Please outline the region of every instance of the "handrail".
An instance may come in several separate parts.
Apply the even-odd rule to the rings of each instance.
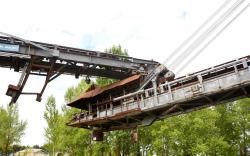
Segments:
[[[247,56],[240,59],[237,59],[218,66],[212,67],[205,70],[203,70],[200,72],[196,72],[192,74],[187,77],[184,77],[178,78],[175,80],[159,85],[159,87],[161,87],[174,84],[180,82],[184,81],[185,80],[190,80],[188,79],[196,77],[200,75],[202,75],[201,76],[210,72],[219,70],[220,69],[224,69],[222,68],[228,67],[239,64],[243,64],[244,61],[250,62],[249,57],[250,56]],[[137,92],[127,94],[113,99],[113,101],[117,101],[125,99],[145,92],[149,90],[153,90],[153,86],[152,88],[150,88],[143,90],[135,91]]]

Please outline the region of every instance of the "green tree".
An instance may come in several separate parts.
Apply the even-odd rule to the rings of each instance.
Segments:
[[[61,130],[61,134],[64,139],[62,140],[61,145],[63,148],[64,152],[67,152],[72,154],[73,155],[81,156],[82,155],[92,155],[93,151],[92,149],[91,138],[91,132],[88,130],[76,128],[65,125],[63,125]],[[91,86],[88,84],[82,79],[77,86],[68,88],[65,94],[64,98],[66,103],[68,103],[75,99],[75,98]],[[71,108],[64,106],[62,108],[62,116],[63,123],[67,123],[71,120],[74,113],[79,113],[79,109]]]
[[[74,156],[76,155],[78,156],[87,155],[89,151],[90,153],[91,151],[91,132],[88,130],[77,128],[71,127],[64,124],[62,127],[61,132],[62,132],[61,135],[63,138],[61,144],[63,148],[64,152],[70,153]],[[73,114],[77,112],[76,111],[75,109],[68,108],[64,108],[63,111],[63,123],[66,123],[70,121],[72,117]]]
[[[26,127],[27,123],[26,121],[22,121],[19,119],[18,106],[17,104],[14,104],[10,106],[7,106],[7,109],[0,107],[0,145],[2,153],[2,154],[7,156],[9,152],[12,149],[10,149],[14,143],[19,143],[21,138],[24,134],[24,131]]]
[[[105,49],[105,51],[106,53],[118,55],[123,56],[128,56],[128,50],[126,49],[122,49],[121,45],[120,44],[118,45],[114,45],[110,48]]]
[[[220,136],[218,127],[216,127],[216,123],[219,115],[213,108],[208,108],[203,110],[202,110],[165,119],[165,120],[157,122],[152,125],[153,146],[155,152],[159,155],[166,155],[164,156],[173,155],[224,155],[225,151],[227,151],[229,147],[228,143],[223,140],[223,137]]]
[[[217,111],[220,115],[217,121],[217,126],[220,130],[220,135],[224,138],[223,140],[227,142],[230,146],[230,148],[224,153],[227,155],[238,155],[245,156],[250,154],[248,150],[249,150],[250,146],[249,131],[250,133],[250,99],[248,98],[249,99],[244,99],[229,103],[225,105],[221,105],[216,108]]]
[[[60,134],[60,129],[62,122],[60,121],[61,119],[59,112],[56,107],[56,103],[55,99],[52,95],[48,97],[45,108],[44,117],[47,123],[47,128],[45,128],[45,137],[47,142],[47,146],[46,146],[49,153],[54,156],[56,152],[57,152],[60,150],[59,145],[61,141]]]

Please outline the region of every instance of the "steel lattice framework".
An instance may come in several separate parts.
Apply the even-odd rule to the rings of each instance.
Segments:
[[[44,43],[25,40],[11,35],[6,35],[9,37],[0,36],[0,67],[13,68],[17,72],[21,71],[22,75],[17,85],[10,85],[6,94],[12,97],[11,103],[15,103],[21,94],[33,94],[37,95],[37,101],[41,101],[41,97],[48,83],[56,78],[62,74],[68,74],[73,75],[77,78],[82,75],[108,77],[108,78],[121,79],[128,77],[137,73],[145,74],[149,71],[153,69],[159,63],[152,60],[146,60],[123,56],[110,54],[102,52],[80,49]],[[46,80],[41,92],[37,93],[26,92],[22,92],[29,75],[34,75],[45,76]]]

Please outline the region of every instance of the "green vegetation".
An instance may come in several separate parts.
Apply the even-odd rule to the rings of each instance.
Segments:
[[[24,134],[24,131],[27,124],[26,122],[22,121],[19,120],[18,107],[17,103],[7,107],[6,109],[2,107],[0,107],[0,154],[6,156],[17,146],[13,145],[19,143],[21,138]]]
[[[55,98],[52,96],[50,96],[47,101],[46,105],[46,109],[44,113],[44,117],[46,121],[48,126],[45,130],[45,137],[47,142],[46,147],[48,150],[50,155],[55,155],[55,154],[59,149],[59,145],[61,141],[60,134],[61,119],[58,110],[56,109],[56,105]]]

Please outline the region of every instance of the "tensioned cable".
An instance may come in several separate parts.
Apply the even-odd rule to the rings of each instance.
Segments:
[[[228,28],[228,26],[229,26],[244,12],[250,5],[249,3],[248,5],[243,8],[239,13],[224,26],[219,32],[204,45],[196,54],[197,55],[195,55],[188,60],[185,64],[181,66],[179,70],[178,70],[176,74],[178,74],[182,71],[196,58],[201,54],[201,52],[205,50],[216,38],[224,32],[224,30]]]
[[[169,67],[171,70],[175,68],[176,68],[177,65],[180,65],[180,61],[181,62],[189,56],[204,40],[210,36],[213,32],[214,31],[231,15],[245,0],[238,0],[234,5],[229,8],[224,14],[217,19],[215,23],[210,26],[207,30],[194,41],[186,50],[177,57]]]
[[[226,0],[211,16],[203,23],[197,28],[199,29],[195,29],[197,30],[191,34],[187,39],[183,41],[181,45],[179,45],[177,49],[172,52],[169,57],[165,60],[164,60],[162,64],[164,64],[171,60],[174,56],[176,56],[181,49],[193,38],[197,35],[200,31],[201,30],[212,20],[213,20],[214,17],[223,9],[233,0]]]
[[[159,70],[164,67],[164,63],[162,64],[158,67],[156,68],[151,72],[149,74],[146,80],[140,88],[139,90],[143,89],[155,76],[158,73],[154,71],[156,71]],[[244,2],[246,0],[239,0],[235,3],[234,4],[228,11],[227,9],[227,11],[224,15],[225,18],[225,15],[229,13],[230,15],[230,10],[236,6],[237,9],[237,6]],[[217,10],[216,11],[213,15],[215,15],[214,16],[219,13],[219,11],[220,11],[229,3],[225,3]],[[193,34],[197,35],[196,34],[201,30],[198,30],[189,37],[192,38],[195,36]],[[180,49],[188,43],[184,42],[179,48],[176,49]],[[173,52],[171,56],[174,56]],[[211,21],[212,19],[213,16],[211,16]],[[216,22],[220,20],[218,20],[214,23],[218,23]],[[205,26],[205,23],[204,26],[200,27],[201,28]],[[208,22],[210,19],[210,17],[208,21],[207,19]],[[221,17],[220,18],[224,17],[223,16]],[[212,27],[211,25],[210,29]],[[169,60],[168,58],[167,60]]]

